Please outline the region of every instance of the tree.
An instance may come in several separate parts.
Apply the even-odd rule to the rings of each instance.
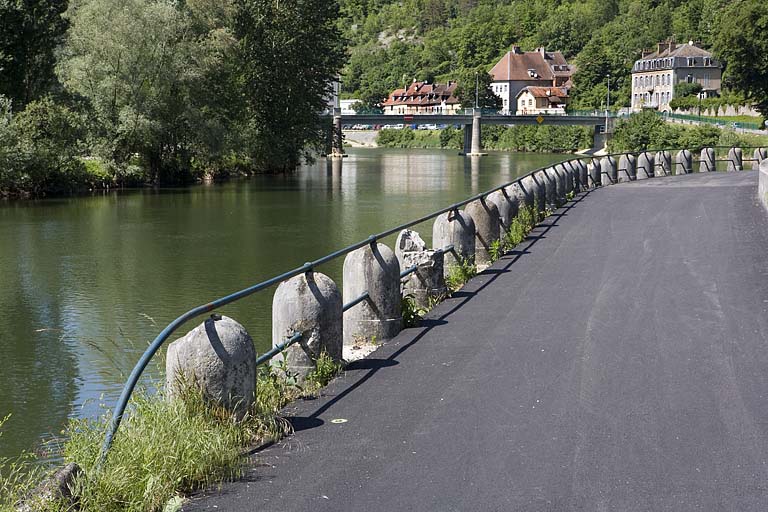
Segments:
[[[0,0],[0,78],[0,94],[12,99],[17,110],[21,110],[27,103],[43,96],[50,91],[55,81],[54,67],[55,63],[54,51],[61,42],[68,23],[60,16],[67,8],[67,0],[28,0],[22,1]]]
[[[714,53],[726,65],[724,79],[730,88],[744,93],[748,99],[754,103],[755,107],[763,116],[768,117],[768,37],[768,13],[762,0],[739,0],[730,4],[722,12],[719,18],[720,30],[714,37]]]
[[[477,93],[477,106],[482,109],[492,110],[496,111],[502,109],[502,99],[493,92],[491,85],[493,78],[482,66],[477,68],[461,70],[457,75],[457,79],[458,85],[454,94],[459,100],[463,108],[472,108],[476,106],[476,91]]]
[[[307,0],[300,2],[290,2],[275,0],[238,0],[235,26],[239,44],[239,59],[241,67],[244,105],[247,118],[246,131],[248,151],[253,163],[258,169],[268,171],[286,171],[294,169],[300,162],[302,156],[309,157],[312,150],[320,150],[325,142],[326,123],[319,116],[325,108],[332,82],[340,71],[345,59],[345,48],[335,21],[339,15],[337,2],[328,0]]]

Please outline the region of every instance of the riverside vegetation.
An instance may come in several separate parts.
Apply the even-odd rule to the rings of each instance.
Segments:
[[[475,76],[480,84],[479,106],[497,108],[499,100],[491,93],[488,70],[514,44],[560,50],[577,65],[571,107],[579,109],[601,108],[610,85],[613,109],[629,105],[631,66],[641,50],[673,36],[679,41],[698,40],[725,63],[724,98],[754,105],[765,116],[768,112],[768,42],[762,33],[768,17],[761,0],[556,0],[308,0],[300,3],[271,0],[56,0],[0,3],[0,16],[4,29],[0,48],[0,196],[38,196],[72,193],[97,188],[143,185],[178,185],[196,180],[262,172],[286,172],[324,146],[329,133],[320,118],[332,80],[342,71],[342,96],[361,99],[365,107],[376,107],[392,90],[413,79],[460,81],[458,95],[465,106],[473,105]],[[569,137],[498,132],[497,140],[487,134],[485,146],[492,149],[570,150]],[[451,133],[440,147],[454,147]],[[417,138],[393,144],[419,144]]]
[[[172,505],[180,504],[184,493],[240,476],[245,462],[244,453],[252,447],[278,439],[290,431],[290,425],[278,416],[278,412],[291,401],[304,397],[314,397],[342,368],[326,354],[321,354],[316,362],[316,367],[301,384],[284,368],[274,372],[268,367],[262,367],[258,373],[255,402],[240,421],[231,413],[206,399],[196,386],[187,386],[179,397],[170,400],[164,399],[163,393],[154,394],[141,390],[134,394],[127,414],[103,468],[99,471],[96,466],[110,412],[95,420],[72,419],[64,433],[66,438],[61,449],[64,460],[78,463],[83,471],[74,481],[72,490],[78,509],[84,511],[138,511],[177,510]],[[45,468],[29,454],[14,460],[0,460],[0,512],[12,512],[23,499],[34,511],[61,512],[70,510],[72,503],[36,501],[34,490],[45,474]],[[0,437],[2,426],[7,418],[0,420]]]

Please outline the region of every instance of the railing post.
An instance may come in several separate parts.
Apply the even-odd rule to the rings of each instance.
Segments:
[[[395,251],[402,273],[415,266],[417,270],[404,278],[403,295],[412,295],[418,308],[428,309],[436,298],[445,296],[447,292],[444,274],[444,251],[427,250],[427,245],[416,231],[407,229],[400,232],[395,245]]]
[[[600,179],[602,186],[606,186],[618,183],[617,172],[616,161],[614,157],[610,156],[606,156],[601,159],[600,164],[601,175]]]
[[[600,159],[596,158],[591,158],[587,167],[588,176],[589,184],[590,188],[594,188],[601,185],[601,168]]]
[[[273,362],[284,360],[289,371],[296,373],[302,381],[316,366],[317,359],[324,353],[337,362],[342,360],[342,298],[337,286],[328,276],[311,270],[282,282],[275,291],[272,304],[272,347],[279,346],[295,333],[301,333],[301,339],[273,358]]]
[[[474,263],[475,251],[475,225],[472,217],[465,212],[455,209],[437,216],[433,224],[433,244],[437,249],[453,245],[454,251],[445,254],[444,266],[446,277],[450,271],[450,267],[459,263],[457,257],[466,262]]]
[[[759,170],[761,162],[767,158],[768,158],[768,153],[765,148],[755,148],[753,155],[752,170],[757,171]]]
[[[701,156],[699,172],[716,172],[715,157],[715,153],[713,148],[703,148],[701,151]]]
[[[620,156],[618,171],[618,183],[633,181],[636,179],[636,159],[634,155],[630,154],[626,154]]]
[[[654,171],[655,163],[653,154],[646,151],[641,153],[638,158],[638,162],[636,172],[636,179],[640,180],[654,177]]]
[[[213,315],[202,323],[185,335],[168,346],[166,360],[166,387],[169,397],[175,396],[187,385],[198,386],[206,397],[236,414],[241,419],[254,400],[256,372],[256,355],[253,340],[242,325],[227,316]]]
[[[557,174],[552,167],[549,167],[539,173],[544,184],[545,192],[545,203],[543,206],[552,210],[556,209],[558,205],[558,195]]]
[[[539,211],[535,213],[538,215],[546,209],[547,205],[547,184],[549,180],[547,178],[544,171],[541,171],[534,173],[530,176],[535,184],[534,190],[536,194],[535,195],[536,205]]]
[[[671,174],[672,163],[671,162],[671,155],[669,151],[659,151],[656,155],[655,162],[656,160],[655,174],[658,176],[667,176]]]
[[[499,215],[499,211],[494,203],[483,198],[470,202],[465,208],[465,212],[471,217],[474,222],[475,228],[475,262],[479,270],[482,270],[492,263],[490,251],[493,244],[499,241],[500,228]]]
[[[399,333],[402,327],[400,284],[400,265],[392,250],[384,244],[374,242],[347,254],[343,266],[343,301],[348,303],[367,292],[369,298],[343,313],[343,347],[351,347],[360,342],[381,342],[391,339]]]
[[[737,172],[743,170],[743,153],[741,148],[731,147],[728,153],[728,157],[727,172]]]
[[[496,205],[499,213],[500,231],[500,237],[504,237],[510,226],[513,218],[516,216],[519,210],[519,200],[517,196],[511,193],[506,187],[502,189],[494,192],[487,197],[487,201],[491,202]]]
[[[675,174],[678,175],[693,173],[692,154],[688,149],[683,149],[677,153],[676,160]]]

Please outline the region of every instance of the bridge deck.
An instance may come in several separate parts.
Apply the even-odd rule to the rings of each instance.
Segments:
[[[246,481],[225,485],[222,491],[194,499],[184,510],[365,511],[420,510],[585,510],[766,510],[768,499],[768,216],[756,203],[756,173],[687,175],[619,185],[587,193],[548,219],[521,246],[432,312],[421,328],[407,330],[368,359],[357,363],[328,388],[327,396],[292,407],[297,434],[258,455]]]

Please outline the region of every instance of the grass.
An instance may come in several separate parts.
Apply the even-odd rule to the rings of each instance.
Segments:
[[[706,116],[702,116],[702,119],[709,120],[713,120],[726,122],[731,123],[735,122],[738,123],[748,123],[762,125],[764,121],[763,117],[755,116],[720,116],[714,117]]]
[[[428,312],[423,309],[418,307],[415,296],[411,294],[406,294],[401,299],[401,306],[403,326],[405,328],[409,328],[418,326],[422,318]]]
[[[276,440],[290,432],[289,424],[278,417],[278,412],[289,402],[299,397],[313,396],[341,370],[341,365],[324,353],[316,361],[316,366],[300,387],[292,376],[263,367],[258,371],[255,401],[240,421],[234,414],[206,399],[198,388],[189,385],[177,399],[167,400],[162,393],[153,394],[141,389],[134,394],[106,462],[101,471],[97,471],[96,464],[111,412],[96,420],[80,419],[71,420],[65,432],[67,440],[63,446],[63,456],[66,462],[75,461],[81,466],[83,473],[75,481],[73,491],[81,512],[142,511],[176,510],[183,495],[193,490],[211,487],[221,482],[239,477],[247,460],[243,455],[248,450],[265,442]],[[0,461],[0,512],[8,512],[42,480],[45,472],[33,457],[17,461]],[[49,503],[44,505],[34,504],[32,509],[47,512],[61,512],[68,509],[62,503]]]
[[[453,293],[457,291],[468,281],[477,274],[477,268],[472,259],[458,259],[456,263],[448,267],[448,274],[446,277],[446,285],[450,293]]]

